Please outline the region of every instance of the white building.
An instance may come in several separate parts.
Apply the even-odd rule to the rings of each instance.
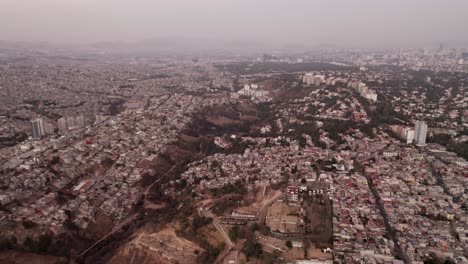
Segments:
[[[416,121],[415,126],[415,141],[417,145],[424,145],[426,144],[426,140],[428,127],[425,121]]]
[[[369,90],[366,84],[362,82],[359,82],[357,86],[357,90],[361,95],[365,95],[367,94]]]
[[[412,143],[414,139],[415,135],[415,131],[413,129],[405,128],[404,131],[404,138],[408,144]]]
[[[367,93],[365,96],[365,98],[373,102],[376,102],[377,100],[377,94],[375,93]]]
[[[308,85],[320,85],[320,84],[325,82],[326,79],[324,75],[316,75],[312,73],[306,73],[303,77],[303,83],[304,83]]]
[[[310,85],[314,83],[314,74],[312,73],[308,73],[304,75],[303,78],[303,83],[308,84],[306,85]]]

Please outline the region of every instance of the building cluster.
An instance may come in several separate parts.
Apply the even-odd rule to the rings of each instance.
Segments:
[[[311,166],[313,159],[328,158],[328,152],[320,148],[312,147],[304,150],[300,149],[297,142],[289,139],[271,138],[272,146],[265,146],[266,138],[244,138],[248,141],[255,144],[245,150],[243,154],[215,154],[203,160],[190,164],[188,170],[182,174],[182,178],[195,185],[197,189],[215,189],[220,188],[228,184],[233,184],[240,181],[249,186],[260,186],[272,184],[282,181],[285,174],[297,173],[303,175],[308,179],[314,179],[319,176]],[[284,146],[283,142],[288,142],[289,146]]]
[[[355,173],[352,158],[359,154],[355,154],[351,151],[343,151],[337,153],[319,148],[311,147],[300,148],[293,141],[290,147],[282,146],[279,140],[277,146],[265,146],[265,140],[251,138],[252,142],[258,140],[256,147],[252,146],[242,154],[216,154],[201,161],[190,164],[188,170],[182,174],[182,178],[194,185],[201,198],[204,188],[217,189],[230,183],[234,184],[240,181],[246,184],[262,186],[266,184],[277,183],[286,176],[291,177],[290,184],[285,190],[284,202],[279,200],[269,208],[265,217],[266,225],[275,236],[286,237],[304,232],[305,224],[299,216],[305,214],[300,204],[304,200],[302,193],[314,195],[325,195],[332,200],[333,210],[333,241],[335,259],[341,263],[346,263],[364,261],[374,261],[378,263],[392,263],[395,259],[394,242],[387,232],[384,219],[379,211],[376,199],[372,194],[366,178],[363,174]],[[317,170],[316,164],[320,161],[334,161],[324,168],[330,172]],[[246,224],[245,219],[235,219],[231,221],[223,218],[225,224]],[[329,187],[313,188],[306,187],[316,182],[324,182]],[[355,142],[354,146],[365,148],[368,143],[364,142]],[[362,154],[367,155],[367,150],[361,150]],[[383,143],[378,146],[383,148],[387,144]],[[300,178],[305,179],[305,184],[300,182]],[[395,150],[388,150],[392,154]]]
[[[333,226],[335,259],[340,263],[398,263],[402,255],[414,263],[420,263],[435,256],[441,259],[450,259],[458,263],[466,263],[463,253],[466,248],[467,233],[466,228],[466,174],[467,162],[440,146],[426,143],[428,124],[444,124],[445,120],[433,120],[430,111],[424,110],[424,115],[405,112],[415,120],[427,120],[414,122],[415,127],[399,126],[391,126],[392,130],[408,143],[416,142],[416,146],[409,146],[393,139],[379,129],[373,129],[376,134],[374,139],[368,138],[357,129],[351,129],[344,135],[340,135],[346,143],[334,146],[341,149],[350,147],[351,151],[341,151],[339,157],[332,155],[336,162],[333,166],[335,172],[328,173],[333,203]],[[311,92],[302,97],[293,96],[289,103],[278,107],[276,126],[282,132],[293,124],[304,125],[312,119],[318,126],[325,117],[320,115],[328,107],[326,101],[335,97],[330,104],[340,107],[344,114],[326,117],[347,120],[350,116],[342,105],[349,107],[354,101],[353,95],[347,96],[337,83],[342,79],[362,96],[370,92],[364,83],[355,80],[368,79],[372,86],[376,84],[385,87],[393,79],[384,73],[379,74],[367,69],[362,73],[329,79],[324,75],[306,74],[303,78],[303,82],[308,85],[314,85]],[[226,177],[241,175],[240,180],[257,172],[248,170],[247,174],[239,173],[238,169],[229,169],[222,173],[211,173],[208,164],[191,169],[189,174],[201,176],[208,175],[204,179],[218,182]],[[410,99],[403,104],[397,103],[394,111],[402,113],[400,109],[424,109],[424,98],[418,98],[419,92],[406,97],[400,96],[403,100]],[[458,109],[466,103],[455,94],[445,97],[455,101],[454,110],[447,109],[441,103],[437,107],[444,109],[438,117],[442,117],[446,114],[463,121],[459,114],[466,110]],[[288,199],[293,202],[299,199],[299,188],[287,188]],[[320,141],[334,143],[327,136],[327,131],[321,131]],[[352,158],[362,165],[362,171],[357,168],[351,170]],[[360,111],[362,106],[356,103],[351,113]],[[386,87],[382,92],[387,97],[394,98]],[[461,127],[452,122],[448,121],[451,127]],[[304,174],[313,173],[318,176],[321,172],[313,171]],[[307,152],[307,146],[299,151]],[[265,166],[260,160],[256,160],[261,166]],[[312,165],[317,160],[310,159]],[[282,226],[283,230],[292,227]],[[284,100],[289,100],[286,93]],[[236,159],[243,159],[241,155]],[[236,161],[227,159],[232,163]]]
[[[347,84],[347,86],[352,88],[357,92],[363,97],[372,102],[376,102],[377,100],[377,93],[373,90],[368,88],[366,84],[361,81],[349,81]]]
[[[85,119],[83,115],[79,115],[81,116],[73,117],[69,117],[65,118],[63,117],[59,119],[58,120],[58,129],[59,133],[64,134],[65,134],[70,130],[81,128],[85,128]]]
[[[414,129],[412,128],[407,127],[399,125],[396,125],[390,126],[392,131],[398,135],[402,140],[409,144],[414,142],[416,144],[420,146],[424,146],[426,143],[426,141],[428,129],[427,123],[423,121],[416,121],[416,123]]]
[[[316,74],[312,73],[307,73],[303,76],[302,81],[307,85],[313,85],[317,86],[320,85],[326,81],[326,79],[325,75]]]
[[[468,59],[466,56],[466,50],[460,49],[446,49],[438,47],[437,49],[429,49],[431,48],[401,50],[390,52],[376,52],[364,53],[352,58],[353,64],[365,66],[377,66],[388,65],[404,67],[414,70],[428,70],[437,72],[441,71],[452,72],[467,72],[468,70],[467,64]],[[347,62],[350,58],[348,55]]]
[[[66,117],[68,118],[63,117],[58,119],[57,122],[58,133],[62,135],[68,133],[68,131],[76,129],[82,129],[86,127],[85,117],[82,115],[75,117]],[[56,130],[54,125],[45,120],[38,118],[31,121],[31,127],[32,125],[31,132],[32,138],[36,139],[40,139],[45,136],[50,135],[54,135]],[[103,115],[96,115],[95,119],[95,123],[102,122],[107,117]]]
[[[284,195],[280,200],[273,200],[254,213],[235,211],[213,223],[241,225],[257,221],[267,227],[270,236],[259,236],[266,241],[275,240],[275,248],[287,252],[283,237],[291,238],[293,249],[305,247],[299,239],[313,237],[311,218],[323,214],[325,228],[318,228],[332,236],[334,258],[337,263],[400,263],[399,257],[418,264],[433,256],[465,264],[468,238],[468,173],[468,162],[436,144],[427,144],[428,125],[459,130],[467,127],[468,103],[466,86],[456,84],[454,80],[467,80],[460,74],[467,71],[464,65],[453,62],[462,59],[459,54],[441,51],[432,55],[413,51],[394,54],[348,55],[353,65],[361,66],[360,71],[347,70],[330,72],[308,73],[302,76],[303,87],[292,74],[293,81],[279,81],[280,76],[267,73],[239,77],[245,87],[233,93],[233,76],[218,72],[209,61],[184,61],[176,64],[172,59],[161,59],[156,62],[133,59],[130,64],[116,64],[110,68],[100,65],[50,65],[46,67],[19,67],[6,64],[0,68],[1,98],[12,98],[11,102],[0,101],[0,133],[9,135],[28,130],[34,139],[0,149],[0,205],[9,210],[0,210],[0,224],[16,222],[15,232],[21,241],[37,230],[28,230],[22,226],[30,222],[56,234],[62,234],[69,228],[88,229],[100,215],[109,216],[114,226],[125,221],[146,190],[140,184],[145,175],[155,175],[159,168],[158,160],[178,138],[181,132],[191,122],[194,113],[207,107],[225,105],[248,98],[256,103],[270,101],[271,115],[249,129],[260,136],[217,135],[213,143],[224,150],[188,165],[178,178],[170,180],[169,184],[187,182],[193,189],[194,198],[211,202],[220,192],[237,188],[266,191],[268,186],[283,187]],[[380,101],[388,101],[395,115],[410,117],[415,127],[396,125],[389,128],[408,144],[393,139],[378,125],[363,132],[377,106],[365,101],[377,102],[377,93],[368,87],[378,88]],[[455,70],[437,77],[420,75],[412,69]],[[356,124],[337,133],[329,125],[345,121]],[[179,197],[174,188],[162,188],[165,195]],[[376,70],[374,66],[391,64],[402,68]],[[60,137],[50,121],[59,118],[57,125]],[[227,154],[231,148],[242,149],[236,154]],[[327,202],[333,210],[309,209],[326,207]],[[94,116],[96,121],[92,124],[85,122]],[[334,66],[346,67],[347,63],[335,63]],[[271,100],[278,93],[281,100]],[[331,248],[321,248],[329,254]]]
[[[365,123],[369,122],[368,114],[362,104],[357,99],[352,96],[348,89],[337,87],[336,91],[332,91],[320,86],[315,88],[302,98],[298,98],[290,99],[288,104],[283,105],[279,111],[281,123],[286,124],[290,123],[297,124],[302,124],[311,120],[319,121],[318,126],[320,126],[320,121],[334,120],[338,120],[342,121],[347,120],[352,120]]]
[[[36,119],[31,121],[31,132],[32,138],[39,139],[46,135],[50,135],[54,133],[54,127],[49,123],[40,118],[38,118]]]
[[[439,75],[432,73],[428,73],[426,78],[422,79],[417,73],[410,71],[402,71],[399,75],[388,73],[385,77],[380,79],[381,85],[378,91],[380,96],[384,98],[392,105],[392,109],[401,115],[406,116],[413,120],[424,120],[433,128],[442,128],[456,130],[465,130],[468,126],[468,87],[461,74],[454,73],[445,75]]]
[[[390,126],[390,128],[398,137],[408,144],[410,144],[414,142],[415,138],[415,132],[414,128],[404,126],[400,125],[394,125]]]
[[[385,226],[384,220],[376,204],[376,200],[370,191],[367,180],[364,176],[358,173],[351,174],[340,174],[333,178],[334,193],[333,210],[333,233],[335,258],[341,261],[341,263],[357,263],[371,259],[377,260],[378,263],[386,262],[390,262],[394,260],[393,252],[394,244],[388,235]]]
[[[246,85],[236,93],[231,93],[231,98],[234,99],[239,99],[240,96],[245,96],[250,98],[254,101],[263,102],[270,100],[268,91],[260,89],[259,90],[259,85],[255,84],[246,84]]]
[[[434,167],[437,173],[441,178],[444,183],[446,192],[453,196],[455,200],[459,201],[465,208],[468,207],[468,194],[464,191],[468,189],[468,178],[467,180],[468,172],[467,170],[468,166],[468,162],[462,158],[458,157],[452,153],[446,151],[443,147],[439,146],[439,148],[431,146],[429,153],[430,160]]]
[[[377,93],[373,90],[368,88],[368,86],[363,82],[359,80],[330,76],[326,77],[325,75],[316,74],[312,73],[306,73],[302,79],[303,83],[307,85],[313,85],[318,86],[323,84],[327,86],[334,86],[339,84],[353,89],[366,99],[372,102],[377,102]]]
[[[397,142],[388,139],[381,143],[390,143],[390,147],[376,142],[368,144],[364,149],[358,150],[358,160],[363,164],[366,177],[371,181],[379,195],[391,226],[397,234],[399,245],[411,261],[423,261],[429,256],[434,255],[443,259],[447,258],[457,260],[463,258],[464,247],[466,247],[466,234],[464,229],[468,224],[468,217],[463,207],[467,200],[454,197],[450,190],[446,190],[445,179],[433,166],[431,157],[415,148],[404,146]],[[394,153],[394,155],[384,155],[387,153]],[[460,184],[466,187],[466,182]],[[441,166],[438,171],[443,171]],[[452,178],[458,174],[452,174]]]
[[[191,60],[142,58],[138,59],[115,57],[108,59],[113,63],[97,63],[79,62],[73,59],[69,60],[64,57],[57,58],[41,54],[29,54],[21,55],[21,61],[12,60],[0,67],[0,130],[0,147],[7,146],[12,146],[21,142],[31,135],[32,129],[31,121],[37,118],[42,119],[45,128],[46,123],[53,126],[52,131],[64,132],[70,127],[80,126],[81,121],[75,118],[83,115],[86,124],[90,124],[94,119],[96,115],[115,115],[125,108],[124,103],[130,98],[143,98],[149,96],[159,96],[161,92],[166,93],[176,92],[184,90],[200,95],[210,89],[217,90],[213,94],[218,94],[232,87],[233,79],[221,73],[214,67],[210,61],[200,62],[195,65]],[[65,125],[61,122],[62,129],[58,129],[57,120],[61,117],[65,117]],[[68,117],[74,117],[74,122],[68,121]]]
[[[9,159],[3,164],[3,173],[0,177],[1,192],[0,201],[4,206],[14,202],[18,204],[12,208],[11,213],[0,212],[0,220],[17,222],[30,221],[57,234],[62,233],[70,224],[85,230],[97,214],[109,215],[115,225],[119,224],[128,214],[143,192],[139,184],[143,174],[152,170],[152,164],[159,154],[166,150],[167,146],[176,140],[179,133],[191,120],[190,113],[207,106],[228,103],[229,99],[223,96],[202,97],[182,94],[164,94],[158,97],[149,98],[138,109],[130,108],[118,115],[86,128],[86,131],[73,130],[62,137],[39,141],[28,141],[9,150],[2,150],[2,158]]]

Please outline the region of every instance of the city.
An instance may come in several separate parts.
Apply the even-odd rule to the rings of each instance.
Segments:
[[[466,264],[468,258],[468,48],[439,44],[426,47],[377,49],[326,47],[275,49],[263,48],[259,51],[169,51],[162,49],[122,52],[129,47],[109,44],[66,49],[0,40],[0,263],[224,263],[228,264],[247,263],[374,263],[391,264],[445,263]]]

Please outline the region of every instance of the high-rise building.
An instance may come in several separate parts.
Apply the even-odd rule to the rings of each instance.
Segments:
[[[75,125],[79,128],[81,128],[85,127],[85,122],[84,117],[85,116],[81,115],[77,117],[76,117],[75,121]]]
[[[390,126],[391,130],[400,138],[406,141],[407,144],[413,143],[413,142],[415,135],[415,130],[411,128],[398,125],[392,125],[394,126]]]
[[[412,143],[414,139],[415,135],[415,130],[409,129],[410,128],[405,128],[404,131],[404,138],[408,144]]]
[[[68,130],[67,123],[66,119],[62,117],[63,118],[58,119],[58,125],[59,133],[61,134],[65,134]]]
[[[308,73],[304,75],[303,78],[303,83],[308,84],[306,85],[310,85],[314,83],[314,74],[312,73]]]
[[[303,77],[302,79],[304,84],[309,85],[319,85],[324,82],[325,82],[325,78],[326,79],[324,75],[316,75],[313,73],[306,73]]]
[[[365,98],[373,102],[376,102],[377,100],[377,94],[374,92],[370,92],[366,93],[365,95],[362,95],[366,97]]]
[[[418,145],[424,145],[426,144],[426,140],[428,127],[425,121],[416,121],[415,126],[415,136],[414,134],[415,143]]]
[[[357,85],[357,90],[361,95],[365,96],[368,92],[369,89],[368,88],[366,84],[361,82],[360,81]]]
[[[44,133],[47,135],[53,134],[54,132],[54,127],[51,123],[47,122],[44,122]]]
[[[73,117],[68,117],[66,120],[67,128],[70,129],[74,129],[76,125],[75,122],[75,118]]]
[[[32,137],[35,138],[40,138],[45,134],[44,129],[44,125],[42,119],[36,119],[32,121],[31,120],[32,130]]]

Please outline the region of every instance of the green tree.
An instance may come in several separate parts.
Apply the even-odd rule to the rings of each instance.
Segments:
[[[245,242],[244,250],[243,250],[247,257],[256,257],[260,256],[262,252],[262,248],[260,244],[254,239],[248,239],[246,243]]]
[[[240,226],[234,226],[229,232],[229,238],[234,242],[235,242],[244,235],[242,231],[239,227]]]

